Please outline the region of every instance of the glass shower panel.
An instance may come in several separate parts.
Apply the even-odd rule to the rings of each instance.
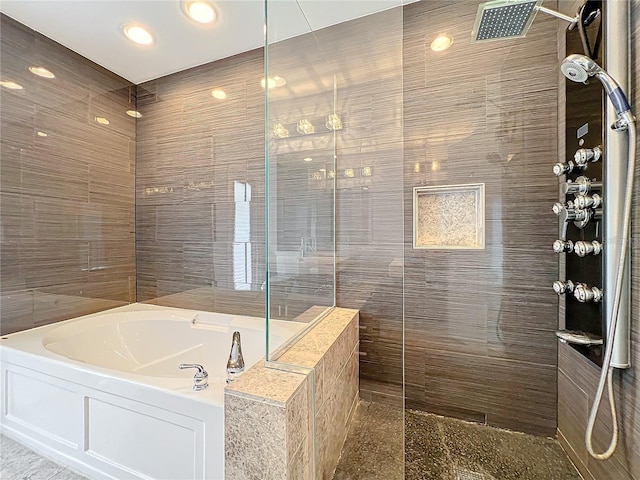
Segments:
[[[340,118],[335,111],[336,85],[331,65],[327,62],[303,11],[296,1],[267,2],[267,42],[265,58],[265,77],[261,83],[266,91],[265,141],[266,145],[268,268],[267,278],[268,360],[277,360],[277,350],[284,348],[283,337],[296,338],[290,332],[301,332],[335,305],[335,228],[334,221],[335,191],[335,136],[342,127]]]

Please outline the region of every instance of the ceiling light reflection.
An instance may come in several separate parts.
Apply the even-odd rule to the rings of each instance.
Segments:
[[[20,90],[24,88],[20,85],[14,82],[10,81],[0,81],[0,85],[6,88],[14,90]]]
[[[275,76],[273,77],[269,77],[266,83],[267,84],[269,89],[271,89],[284,86],[287,83],[285,77]],[[262,88],[264,89],[265,87],[265,78],[262,78],[260,83]]]
[[[211,95],[215,98],[219,100],[223,100],[227,98],[227,93],[220,89],[215,89],[211,91]]]
[[[32,74],[45,78],[51,79],[55,78],[55,75],[49,70],[43,67],[31,66],[30,65],[29,70]]]
[[[433,51],[438,52],[443,51],[447,49],[451,46],[453,42],[453,38],[446,34],[441,34],[432,41],[430,47]]]

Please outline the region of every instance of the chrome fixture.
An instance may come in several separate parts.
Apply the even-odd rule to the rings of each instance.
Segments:
[[[606,151],[608,159],[605,178],[611,187],[607,205],[607,223],[604,237],[609,253],[605,259],[605,282],[610,293],[605,304],[605,315],[608,327],[602,367],[598,385],[586,428],[585,441],[589,455],[598,460],[605,460],[612,456],[617,446],[618,438],[618,426],[612,375],[613,367],[624,368],[629,367],[629,317],[630,313],[628,253],[636,157],[636,136],[635,119],[624,91],[616,80],[591,59],[583,55],[575,54],[568,56],[561,64],[561,71],[569,79],[576,82],[584,82],[594,75],[601,82],[615,113],[615,119],[610,127],[617,132],[628,132],[626,142],[619,138],[613,137],[607,139]],[[628,2],[608,2],[606,54],[611,60],[609,66],[625,81],[628,74],[628,29],[629,7]],[[595,453],[592,442],[593,430],[605,387],[607,386],[611,416],[612,434],[608,448],[603,453]],[[574,294],[579,301],[600,301],[603,293],[595,287],[576,287]],[[627,181],[623,197],[618,185]],[[619,323],[622,335],[617,339]],[[626,173],[623,165],[626,156]]]
[[[570,280],[563,281],[558,280],[553,283],[553,288],[556,294],[560,295],[566,293],[572,293],[575,287],[574,283]]]
[[[568,221],[573,221],[575,226],[581,229],[585,227],[592,218],[599,219],[602,217],[602,209],[594,209],[590,208],[586,209],[581,208],[577,208],[573,201],[569,201],[565,204],[559,203],[560,202],[555,203],[552,209],[555,214],[559,216],[564,225],[563,224],[562,239],[566,238],[566,229]]]
[[[596,240],[590,242],[582,241],[577,241],[574,245],[574,250],[577,256],[584,257],[591,254],[596,255],[600,254],[602,250],[602,244]]]
[[[245,363],[242,354],[240,332],[238,331],[234,331],[232,339],[232,344],[229,358],[227,364],[226,373],[227,377],[226,382],[229,383],[233,382],[245,369]]]
[[[593,60],[583,55],[577,54],[571,54],[562,63],[560,67],[563,74],[570,80],[577,82],[586,82],[590,77],[595,76],[602,84],[614,108],[617,115],[616,121],[612,125],[612,130],[626,130],[630,123],[634,123],[634,119],[630,112],[631,108],[625,94],[618,83],[603,69]]]
[[[564,163],[556,163],[553,167],[553,172],[555,176],[561,176],[574,171],[575,170],[582,170],[586,169],[587,164],[581,165],[576,165],[573,161],[569,160],[566,164]]]
[[[565,241],[560,239],[559,239],[555,241],[554,240],[553,247],[554,252],[559,253],[572,253],[574,249],[574,245],[572,241],[570,240]]]
[[[593,214],[590,210],[577,208],[574,203],[570,201],[564,205],[561,203],[555,203],[552,209],[554,213],[560,217],[562,221],[566,222],[570,221],[574,221],[577,227],[579,223],[588,222]]]
[[[589,193],[594,189],[602,189],[602,182],[592,182],[588,177],[584,176],[580,176],[573,182],[569,180],[561,185],[561,189],[563,194],[578,194],[585,195]]]
[[[193,391],[200,391],[205,390],[208,386],[208,374],[202,365],[198,364],[180,364],[179,367],[181,369],[188,369],[193,368],[197,369],[193,379],[194,380]]]
[[[557,17],[570,23],[570,29],[574,28],[579,22],[579,15],[571,17],[542,6],[542,0],[492,0],[480,4],[472,32],[472,37],[474,42],[490,40],[525,37],[535,18],[538,11]]]
[[[560,330],[556,332],[556,336],[559,338],[561,342],[571,344],[581,345],[585,346],[602,345],[603,341],[602,337],[591,334],[587,332],[566,330]]]
[[[575,297],[579,302],[584,303],[592,302],[597,303],[602,300],[602,290],[597,287],[590,287],[582,283],[576,284],[573,292]]]
[[[586,209],[590,208],[594,209],[602,206],[603,201],[601,196],[597,194],[594,194],[590,196],[582,195],[576,195],[576,196],[573,202],[574,206],[579,209]]]
[[[600,146],[598,146],[593,149],[582,148],[576,151],[574,155],[574,160],[576,164],[581,166],[585,165],[590,162],[594,163],[602,158],[602,150]]]

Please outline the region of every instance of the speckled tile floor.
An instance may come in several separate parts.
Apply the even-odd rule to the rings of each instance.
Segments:
[[[401,410],[374,403],[360,402],[353,418],[334,480],[580,480],[581,478],[557,442],[551,439],[522,434],[414,411],[406,411],[404,419]],[[22,445],[4,436],[0,436],[0,480],[87,480],[81,476],[40,456]]]
[[[0,479],[5,480],[86,480],[86,478],[77,474],[63,466],[58,465],[51,461],[42,457],[24,446],[5,436],[0,436]]]
[[[402,425],[402,412],[380,404],[361,402],[354,416],[335,476],[335,480],[577,480],[581,478],[562,449],[555,440],[508,431],[414,411],[405,411],[404,439]],[[403,440],[406,456],[402,456]]]

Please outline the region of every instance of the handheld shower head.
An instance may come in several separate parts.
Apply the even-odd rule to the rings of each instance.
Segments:
[[[583,55],[575,54],[567,56],[560,66],[562,73],[569,79],[576,82],[585,82],[590,77],[602,70],[593,60]]]
[[[565,58],[560,67],[563,74],[569,79],[576,82],[585,82],[590,77],[594,76],[598,78],[602,84],[613,105],[616,112],[619,117],[631,109],[625,94],[616,80],[612,77],[593,60],[583,55],[577,54],[572,54]]]

